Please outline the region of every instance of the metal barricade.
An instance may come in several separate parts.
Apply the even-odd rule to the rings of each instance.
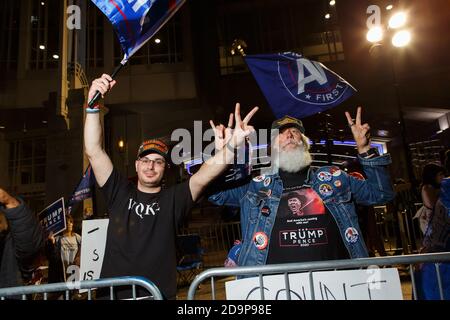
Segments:
[[[92,291],[97,288],[101,288],[110,287],[110,300],[114,300],[114,287],[123,286],[132,286],[132,300],[137,300],[136,289],[137,286],[147,290],[153,300],[163,300],[163,296],[158,288],[154,283],[143,277],[120,277],[118,278],[110,278],[94,280],[71,282],[65,282],[40,285],[34,285],[17,287],[13,287],[0,289],[0,300],[4,300],[8,297],[16,297],[21,296],[22,300],[27,300],[27,295],[43,294],[43,300],[48,300],[48,293],[65,292],[65,300],[70,300],[70,291],[83,289],[87,290],[87,296],[88,300],[92,300]]]
[[[444,295],[441,276],[439,270],[439,262],[450,262],[450,252],[441,253],[409,255],[390,257],[382,257],[326,261],[295,263],[271,265],[229,268],[216,268],[207,270],[198,275],[194,280],[189,288],[187,300],[194,300],[197,289],[204,280],[211,278],[211,296],[212,300],[216,300],[215,278],[219,277],[242,276],[259,276],[259,290],[261,293],[261,299],[264,300],[264,275],[283,274],[285,282],[285,287],[287,294],[287,299],[291,300],[289,275],[290,273],[308,272],[311,285],[311,297],[315,297],[314,287],[312,284],[312,276],[314,271],[327,271],[343,269],[355,269],[372,266],[376,266],[409,265],[409,273],[411,280],[414,296],[417,300],[417,292],[414,273],[414,264],[431,263],[435,264],[440,296],[443,300]]]
[[[241,240],[240,222],[232,222],[230,223],[223,223],[194,227],[185,228],[180,231],[179,235],[194,234],[198,234],[201,239],[201,245],[204,250],[203,261],[204,267],[213,267],[222,266],[227,256],[229,249],[232,247],[235,240]]]

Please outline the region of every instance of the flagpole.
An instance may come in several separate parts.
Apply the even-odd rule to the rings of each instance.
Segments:
[[[111,75],[111,78],[114,79],[119,72],[124,66],[126,64],[127,60],[124,59],[120,64],[116,67]],[[96,102],[100,97],[101,95],[99,91],[96,91],[96,93],[92,99],[88,102],[88,107],[92,109],[94,106]]]

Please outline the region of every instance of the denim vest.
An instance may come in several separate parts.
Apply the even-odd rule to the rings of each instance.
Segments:
[[[367,180],[360,180],[349,175],[335,167],[326,166],[315,170],[310,167],[305,186],[310,186],[319,196],[335,220],[341,236],[351,258],[360,258],[367,257],[368,253],[361,233],[355,208],[355,203],[366,205],[384,204],[393,199],[395,195],[386,166],[391,163],[391,157],[387,154],[370,159],[358,158],[367,176]],[[209,197],[210,201],[218,205],[240,207],[240,219],[242,234],[242,246],[238,262],[238,266],[246,266],[265,265],[270,245],[261,246],[255,238],[255,234],[267,236],[267,241],[271,240],[271,234],[283,189],[283,183],[277,172],[254,178],[251,182],[239,187],[217,193]],[[271,189],[271,193],[264,192]],[[261,210],[266,210],[264,215]]]

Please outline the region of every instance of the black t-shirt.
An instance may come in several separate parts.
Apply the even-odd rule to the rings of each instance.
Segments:
[[[340,235],[336,222],[331,214],[324,205],[317,193],[310,187],[303,185],[307,177],[308,168],[302,171],[297,173],[290,173],[280,170],[280,176],[283,182],[284,188],[271,236],[269,244],[269,252],[267,260],[267,264],[314,261],[342,259],[350,258]]]
[[[108,207],[110,219],[107,234],[107,239],[104,259],[102,267],[101,278],[124,276],[143,276],[154,282],[167,299],[173,299],[176,295],[176,254],[175,239],[177,227],[192,207],[193,203],[188,181],[162,190],[157,193],[146,193],[139,191],[135,185],[124,178],[114,169],[107,181],[102,188]],[[116,299],[131,298],[131,289],[117,291]],[[139,295],[145,295],[145,293],[138,292]]]

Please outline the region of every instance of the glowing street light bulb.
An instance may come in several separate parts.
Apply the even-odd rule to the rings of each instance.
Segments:
[[[331,0],[329,3],[330,6],[334,6],[336,3],[336,1],[335,0]]]
[[[407,46],[410,42],[412,37],[410,32],[406,30],[403,30],[398,32],[393,36],[392,40],[392,44],[396,47],[403,47]]]
[[[331,16],[328,12],[325,16],[325,19],[330,19]]]
[[[45,46],[44,45],[40,45],[39,48],[41,50],[45,50]]]
[[[405,25],[406,24],[407,16],[405,12],[398,12],[391,17],[389,21],[389,27],[393,29],[399,28]]]
[[[158,38],[157,38],[153,41],[158,44],[162,41]]]
[[[386,10],[388,10],[388,11],[393,9],[393,5],[391,4],[390,4],[386,6]]]
[[[369,42],[375,43],[381,41],[383,38],[383,31],[381,27],[373,27],[372,29],[371,27],[367,33],[366,37]]]

